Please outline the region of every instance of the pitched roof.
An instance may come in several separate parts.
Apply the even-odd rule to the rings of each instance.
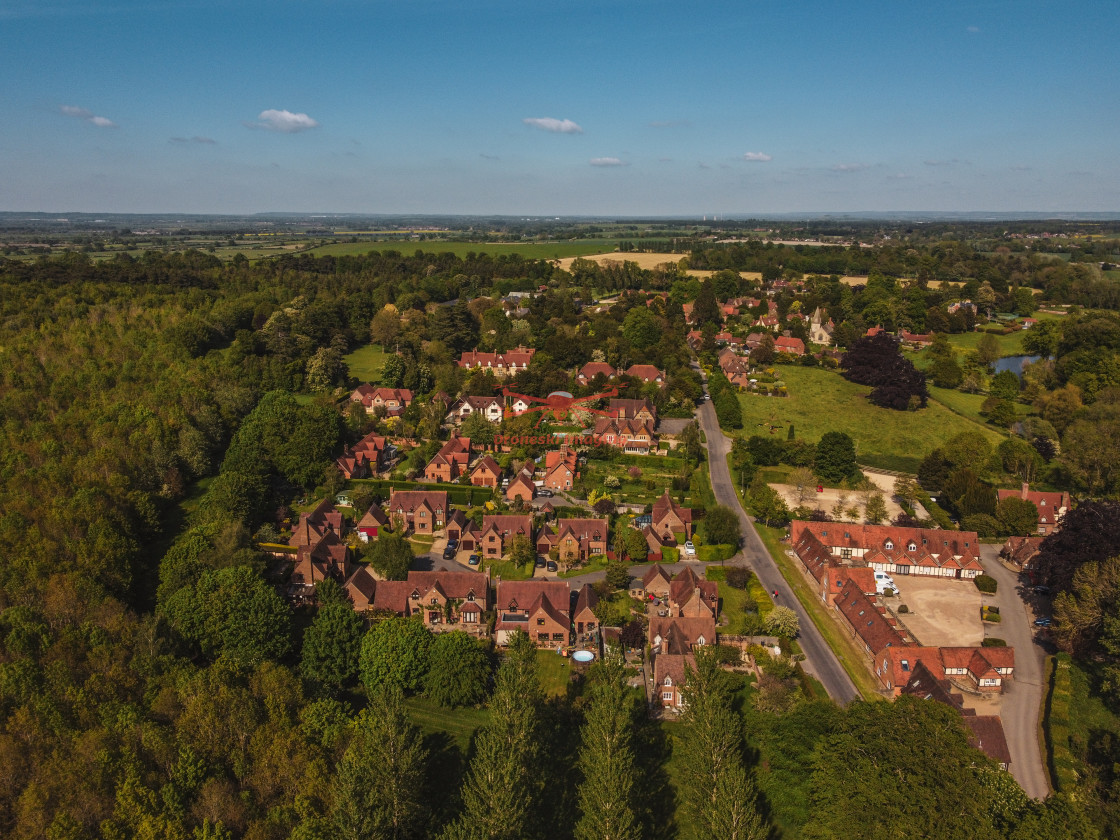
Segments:
[[[648,588],[650,584],[659,578],[667,584],[671,582],[671,575],[659,564],[654,564],[642,577],[643,588]]]
[[[664,380],[665,376],[663,372],[653,365],[645,364],[633,364],[624,372],[628,376],[634,376],[648,383],[660,379]]]
[[[897,647],[905,644],[903,638],[867,595],[863,593],[855,581],[848,580],[836,599],[836,607],[845,617],[873,654],[877,654],[884,649],[892,646]]]
[[[714,616],[696,617],[658,617],[650,619],[648,639],[651,645],[656,645],[655,639],[661,638],[661,653],[687,653],[690,646],[696,643],[702,636],[705,644],[714,644],[716,640],[716,628]]]
[[[448,598],[464,600],[473,594],[476,600],[481,600],[485,603],[487,599],[488,583],[486,576],[472,571],[409,571],[407,582],[410,588],[409,595],[414,589],[422,596],[426,592],[436,587]]]
[[[999,764],[1006,766],[1011,765],[1011,756],[1004,729],[1000,718],[995,715],[966,715],[963,719],[970,732],[969,743],[983,752]]]
[[[414,587],[407,581],[377,581],[374,598],[370,605],[372,609],[393,611],[398,614],[405,614],[408,609],[409,595]]]
[[[416,509],[425,504],[434,511],[442,510],[446,511],[448,507],[448,493],[444,490],[416,490],[396,491],[390,488],[390,498],[388,508],[390,515],[400,509],[407,513]]]
[[[670,685],[680,687],[686,685],[686,676],[688,668],[695,670],[696,666],[695,656],[691,653],[681,654],[674,654],[660,653],[654,659],[654,680],[656,686],[661,687],[667,685],[666,680],[670,680]]]
[[[344,589],[356,609],[368,606],[374,600],[377,582],[366,566],[360,565],[343,584]]]
[[[499,610],[515,609],[520,610],[528,610],[541,595],[556,609],[566,615],[570,607],[570,588],[566,581],[533,580],[519,581],[498,581],[495,607]]]
[[[502,472],[501,468],[493,458],[489,455],[485,455],[479,460],[471,471],[472,476],[476,473],[482,471],[486,471],[495,476],[500,476]]]
[[[661,497],[656,500],[652,508],[652,523],[658,523],[670,512],[677,516],[681,521],[687,523],[692,521],[692,509],[683,507],[672,500],[667,489],[666,489]]]
[[[592,380],[596,375],[600,374],[607,378],[610,378],[616,375],[616,370],[609,364],[601,362],[589,362],[582,367],[578,373],[578,377],[585,380]]]
[[[911,668],[909,680],[900,691],[905,694],[923,699],[935,700],[953,708],[961,709],[963,705],[963,696],[953,692],[951,682],[942,676],[938,677],[920,658],[915,666]]]
[[[902,565],[919,565],[923,557],[934,558],[938,567],[981,569],[978,561],[979,543],[978,534],[972,532],[857,524],[796,521],[791,524],[791,538],[795,546],[800,543],[806,530],[814,534],[823,546],[856,549],[864,552],[863,559],[868,562],[887,563]]]
[[[593,611],[599,602],[599,596],[591,584],[584,584],[579,591],[574,614],[577,617],[586,611]]]

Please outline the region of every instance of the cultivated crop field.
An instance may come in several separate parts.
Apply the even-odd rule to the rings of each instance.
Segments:
[[[735,434],[746,436],[769,433],[763,426],[776,426],[775,436],[785,439],[790,424],[794,424],[797,437],[815,443],[827,431],[845,432],[854,440],[860,463],[885,469],[914,473],[922,459],[930,450],[963,431],[978,431],[997,445],[1003,438],[997,431],[954,413],[943,405],[931,399],[927,408],[917,412],[899,412],[875,406],[865,398],[871,388],[849,382],[835,372],[797,366],[780,366],[777,371],[792,395],[781,399],[740,393],[744,428]]]

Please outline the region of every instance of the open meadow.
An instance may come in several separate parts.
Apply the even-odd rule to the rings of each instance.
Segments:
[[[995,445],[1004,438],[999,432],[953,412],[941,403],[931,400],[927,408],[916,412],[900,412],[875,406],[866,399],[870,388],[844,380],[837,372],[797,366],[778,366],[774,372],[788,386],[790,397],[767,397],[744,393],[739,395],[744,427],[738,434],[745,437],[766,432],[765,426],[776,426],[774,434],[784,439],[791,423],[798,438],[816,442],[825,432],[836,431],[847,433],[854,441],[859,462],[868,466],[913,473],[929,451],[963,431],[980,432]]]
[[[347,364],[351,375],[366,383],[376,383],[385,361],[389,354],[384,351],[380,345],[370,344],[359,348],[343,357],[343,361]]]
[[[607,249],[613,250],[618,245],[616,240],[589,239],[585,240],[528,242],[501,242],[497,243],[431,240],[416,240],[396,238],[389,240],[364,240],[356,242],[336,242],[317,247],[310,251],[315,256],[325,256],[361,255],[373,251],[395,250],[403,254],[412,254],[418,251],[436,254],[451,253],[463,259],[469,253],[497,256],[517,254],[527,259],[561,259],[599,253]]]

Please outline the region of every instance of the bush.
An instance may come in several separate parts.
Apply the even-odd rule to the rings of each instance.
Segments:
[[[737,589],[745,589],[749,586],[751,574],[750,570],[742,567],[731,567],[726,569],[725,574],[725,580],[728,585]]]
[[[909,612],[909,607],[905,604],[901,604],[897,609],[897,613],[904,614]]]
[[[988,637],[982,640],[982,647],[1006,647],[1006,642],[1004,639],[993,637]]]
[[[979,591],[985,594],[996,594],[998,583],[994,578],[985,574],[982,574],[973,579],[973,581]]]
[[[1001,617],[999,613],[987,612],[982,614],[982,620],[989,623],[1001,623]]]

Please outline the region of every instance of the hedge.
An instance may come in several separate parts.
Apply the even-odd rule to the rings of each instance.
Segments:
[[[714,562],[728,559],[736,553],[737,547],[730,544],[720,544],[716,545],[702,545],[697,547],[697,559],[703,562]]]
[[[943,529],[948,530],[957,530],[956,526],[947,512],[933,501],[925,490],[919,487],[916,496],[928,513],[931,518]]]
[[[676,563],[679,559],[679,549],[670,547],[662,547],[662,562],[667,564]]]
[[[1052,780],[1056,789],[1062,792],[1072,792],[1076,788],[1079,776],[1077,762],[1070,749],[1070,724],[1069,719],[1072,696],[1071,676],[1072,660],[1068,654],[1060,653],[1054,658],[1050,684],[1050,692],[1047,700],[1044,730],[1049,753]]]
[[[396,490],[414,490],[447,491],[450,504],[469,506],[482,504],[493,499],[493,488],[488,488],[455,484],[399,481],[388,479],[353,479],[353,483],[372,488],[380,495],[388,497],[390,487]]]
[[[985,574],[981,574],[974,578],[973,581],[980,592],[991,595],[996,593],[998,584],[995,578]]]
[[[983,639],[982,643],[982,647],[1006,647],[1006,641],[1003,639],[995,637],[988,637]]]

